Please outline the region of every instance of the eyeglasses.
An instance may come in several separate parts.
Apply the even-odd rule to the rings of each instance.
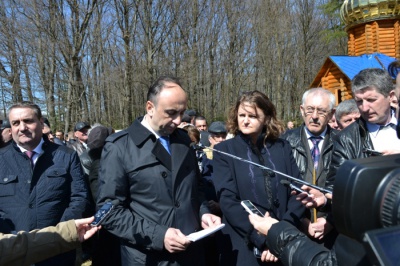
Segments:
[[[331,111],[327,110],[321,109],[320,108],[310,107],[306,107],[304,111],[307,116],[314,114],[315,111],[317,111],[317,115],[322,116],[328,115],[327,114]]]

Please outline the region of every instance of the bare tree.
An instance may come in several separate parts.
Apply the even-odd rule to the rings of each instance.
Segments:
[[[16,20],[17,12],[15,6],[11,3],[4,1],[3,0],[0,4],[0,73],[1,77],[8,81],[12,89],[12,99],[14,102],[23,101],[23,95],[21,85],[21,64],[20,60],[21,56],[26,56],[20,53],[19,49],[18,30],[18,26],[16,25],[17,19]]]
[[[132,121],[133,113],[132,109],[133,95],[133,91],[132,89],[134,77],[133,68],[133,59],[132,50],[134,38],[133,38],[137,21],[137,14],[134,1],[126,0],[114,0],[114,4],[117,18],[117,23],[121,33],[123,42],[124,57],[125,61],[123,80],[123,87],[122,94],[123,92],[122,107],[126,115],[122,117],[122,126],[125,127],[129,125]]]
[[[4,111],[12,102],[27,99],[35,101],[43,106],[51,124],[69,130],[76,121],[81,120],[104,123],[119,128],[127,127],[134,118],[143,114],[147,88],[159,75],[168,73],[180,77],[189,96],[189,107],[197,110],[211,121],[225,118],[227,110],[241,92],[256,89],[266,93],[275,104],[281,120],[300,119],[298,109],[301,94],[306,90],[327,56],[344,52],[345,38],[330,38],[341,30],[337,15],[338,4],[331,0],[255,0],[251,1],[229,0],[117,0],[109,1],[87,0],[5,0],[0,3],[0,84],[1,107]]]
[[[89,121],[89,112],[84,81],[82,78],[82,64],[83,56],[82,52],[86,38],[88,26],[93,13],[97,5],[97,0],[80,1],[76,0],[54,1],[51,3],[58,6],[55,14],[56,26],[57,30],[53,32],[51,37],[56,43],[64,61],[68,78],[68,87],[65,123],[65,131],[68,130],[70,122],[81,120]]]

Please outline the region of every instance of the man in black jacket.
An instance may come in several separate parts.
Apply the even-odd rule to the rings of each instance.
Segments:
[[[149,88],[146,105],[146,115],[134,121],[130,127],[107,138],[102,154],[99,178],[100,185],[97,202],[99,206],[110,200],[119,200],[119,204],[111,210],[110,215],[104,220],[103,227],[121,239],[121,253],[122,265],[204,265],[204,254],[201,241],[191,243],[186,236],[198,230],[218,225],[222,222],[219,217],[211,214],[205,199],[200,197],[198,186],[200,180],[199,171],[194,150],[189,147],[191,141],[186,132],[178,127],[187,104],[187,96],[177,79],[170,77],[161,77]]]
[[[338,132],[332,128],[327,124],[334,114],[335,96],[330,92],[322,88],[314,88],[306,91],[303,95],[300,109],[304,123],[299,127],[285,132],[282,137],[290,142],[295,160],[302,176],[305,181],[324,187],[333,151],[332,136]],[[333,242],[336,233],[332,232],[327,241],[323,241],[323,238],[332,230],[332,226],[326,220],[326,214],[322,212],[318,212],[316,217],[314,217],[314,212],[312,209],[307,218],[302,219],[304,226],[309,235],[321,242],[325,242],[329,247]],[[319,159],[314,163],[315,153],[318,146],[318,153]],[[312,139],[321,139],[315,148]]]
[[[373,68],[363,70],[352,79],[352,91],[357,105],[361,115],[359,119],[341,131],[334,139],[334,151],[332,155],[332,160],[326,184],[328,188],[332,189],[337,170],[345,161],[353,159],[369,157],[375,155],[371,150],[375,150],[384,155],[400,153],[400,141],[397,137],[396,132],[397,119],[390,105],[392,98],[396,96],[395,93],[392,79],[386,70]]]

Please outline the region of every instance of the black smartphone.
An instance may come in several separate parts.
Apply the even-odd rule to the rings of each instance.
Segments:
[[[90,224],[92,227],[99,226],[104,219],[109,213],[112,210],[113,206],[112,202],[110,201],[108,202],[107,202],[98,210],[94,216],[95,217],[94,221]]]
[[[245,200],[241,201],[241,204],[248,213],[253,214],[260,215],[258,216],[264,217],[264,214],[254,206],[254,204],[249,200]]]
[[[253,248],[253,253],[256,258],[261,258],[262,253],[261,252],[258,248],[254,247]]]
[[[367,148],[364,148],[363,151],[365,153],[367,153],[367,155],[372,156],[381,156],[382,154],[381,152]]]

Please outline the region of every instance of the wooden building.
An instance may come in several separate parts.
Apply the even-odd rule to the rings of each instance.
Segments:
[[[336,95],[336,103],[352,98],[351,89],[351,80],[361,70],[367,68],[376,67],[386,69],[391,62],[400,58],[400,0],[345,0],[340,11],[341,19],[345,22],[348,35],[348,55],[328,57],[316,76],[310,87],[323,87],[329,90]]]

